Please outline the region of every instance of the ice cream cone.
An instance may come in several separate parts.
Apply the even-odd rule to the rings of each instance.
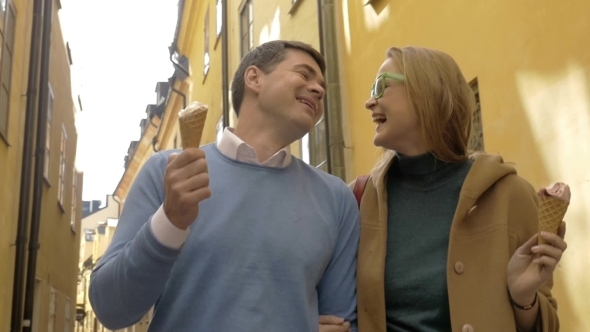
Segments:
[[[185,109],[179,112],[178,116],[179,122],[179,127],[183,149],[190,148],[199,148],[208,110],[208,106],[197,102],[193,102]]]
[[[567,209],[569,205],[569,201],[565,201],[551,196],[540,196],[539,217],[539,231],[538,244],[542,244],[546,243],[539,234],[542,231],[550,232],[556,234],[561,223],[564,219]]]

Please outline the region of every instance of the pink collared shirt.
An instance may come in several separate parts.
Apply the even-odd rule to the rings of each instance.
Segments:
[[[229,158],[242,162],[252,164],[278,168],[287,166],[291,161],[292,156],[291,155],[289,146],[286,147],[280,150],[264,162],[260,163],[254,149],[233,133],[233,128],[227,128],[225,129],[221,138],[217,145],[220,152]]]
[[[224,131],[221,138],[217,143],[217,147],[222,154],[231,159],[246,163],[278,168],[285,167],[290,163],[292,157],[289,146],[280,150],[263,163],[259,162],[255,150],[241,139],[233,133],[233,128],[227,127]],[[182,230],[173,225],[164,213],[163,206],[160,206],[152,218],[150,226],[156,239],[162,244],[173,249],[177,249],[182,246],[189,234],[189,230]]]

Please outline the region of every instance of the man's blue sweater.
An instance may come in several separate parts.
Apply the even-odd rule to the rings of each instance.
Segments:
[[[350,321],[356,331],[356,288],[355,279],[356,259],[359,237],[359,214],[354,196],[348,187],[337,178],[314,168],[296,158],[285,168],[272,168],[241,163],[227,158],[213,144],[203,147],[208,163],[212,197],[200,203],[199,216],[191,226],[188,239],[179,251],[158,243],[150,227],[150,219],[163,202],[165,194],[163,176],[169,154],[176,151],[161,152],[151,156],[139,173],[126,199],[113,240],[92,274],[89,297],[96,315],[103,325],[110,329],[120,329],[137,323],[155,303],[155,310],[149,331],[244,332],[264,331],[299,332],[318,331],[318,315],[335,315]]]

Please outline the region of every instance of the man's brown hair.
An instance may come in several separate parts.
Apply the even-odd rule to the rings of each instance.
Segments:
[[[245,89],[245,82],[244,78],[247,67],[256,66],[267,74],[271,72],[275,69],[276,65],[283,61],[286,55],[288,50],[299,50],[307,53],[316,61],[323,75],[324,74],[326,65],[325,60],[321,53],[308,44],[297,41],[274,40],[260,45],[253,49],[244,56],[234,76],[232,84],[232,102],[234,110],[238,116],[241,105],[243,101]]]

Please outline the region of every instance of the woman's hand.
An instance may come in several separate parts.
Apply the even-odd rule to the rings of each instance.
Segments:
[[[508,265],[507,274],[507,279],[508,289],[513,300],[521,306],[525,306],[531,304],[534,300],[536,293],[551,277],[567,246],[564,240],[566,229],[565,221],[560,226],[557,234],[542,232],[541,236],[546,240],[547,244],[537,245],[538,241],[538,233],[532,237],[524,244],[516,250]]]

